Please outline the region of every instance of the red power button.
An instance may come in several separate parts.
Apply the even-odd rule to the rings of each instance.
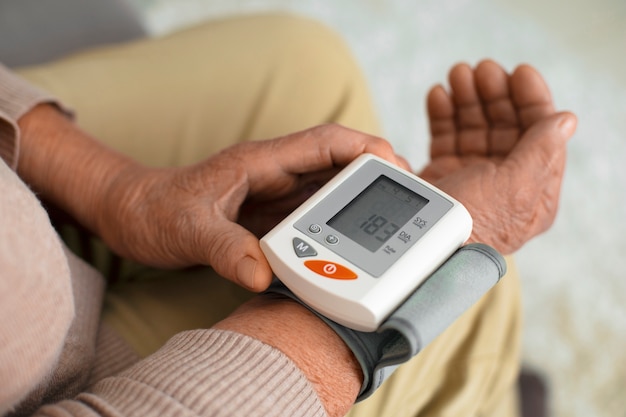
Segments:
[[[333,262],[321,260],[309,260],[304,262],[304,265],[314,272],[328,278],[345,280],[349,280],[356,279],[357,275],[351,270],[339,264]]]

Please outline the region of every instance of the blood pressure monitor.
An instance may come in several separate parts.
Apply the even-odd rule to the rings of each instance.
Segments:
[[[261,247],[277,277],[302,301],[319,313],[340,324],[359,331],[375,331],[386,318],[435,270],[468,239],[472,228],[472,220],[467,210],[456,200],[416,176],[368,153],[357,158],[308,200],[261,239]]]

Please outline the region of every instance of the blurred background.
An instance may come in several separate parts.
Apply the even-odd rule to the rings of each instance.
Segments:
[[[152,34],[165,33],[202,19],[234,13],[247,13],[268,10],[284,10],[316,18],[339,31],[353,50],[369,81],[386,136],[416,169],[425,163],[428,150],[428,136],[424,101],[427,90],[435,83],[445,83],[448,69],[461,60],[473,64],[485,57],[493,58],[510,70],[522,62],[533,64],[544,75],[551,87],[557,107],[575,112],[579,118],[578,130],[569,147],[569,163],[564,184],[560,213],[553,228],[524,247],[517,256],[522,279],[525,314],[524,361],[526,366],[543,373],[549,383],[551,415],[559,417],[626,416],[626,283],[623,260],[626,255],[626,76],[626,2],[622,0],[517,1],[511,0],[310,0],[133,0],[145,18]]]

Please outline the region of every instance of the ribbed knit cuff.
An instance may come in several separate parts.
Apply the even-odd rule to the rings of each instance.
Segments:
[[[123,338],[116,333],[106,322],[101,322],[97,338],[95,360],[91,369],[90,380],[86,386],[90,386],[107,377],[113,376],[129,368],[140,360],[140,357]]]
[[[137,364],[116,378],[108,378],[95,385],[92,394],[82,394],[78,399],[96,409],[114,407],[121,415],[165,416],[198,415],[225,416],[326,416],[325,411],[312,385],[290,359],[280,351],[255,339],[233,332],[213,330],[197,330],[182,333],[174,337],[160,350]]]
[[[0,155],[11,168],[15,170],[17,166],[19,147],[19,140],[20,132],[17,123],[18,119],[38,104],[46,102],[55,102],[54,98],[47,93],[33,86],[24,80],[14,74],[8,69],[0,64]]]

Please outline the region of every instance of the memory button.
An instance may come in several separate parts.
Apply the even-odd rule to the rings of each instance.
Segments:
[[[293,238],[292,243],[294,251],[298,257],[309,257],[316,256],[317,254],[316,250],[308,243],[302,239],[295,237],[297,238]]]

